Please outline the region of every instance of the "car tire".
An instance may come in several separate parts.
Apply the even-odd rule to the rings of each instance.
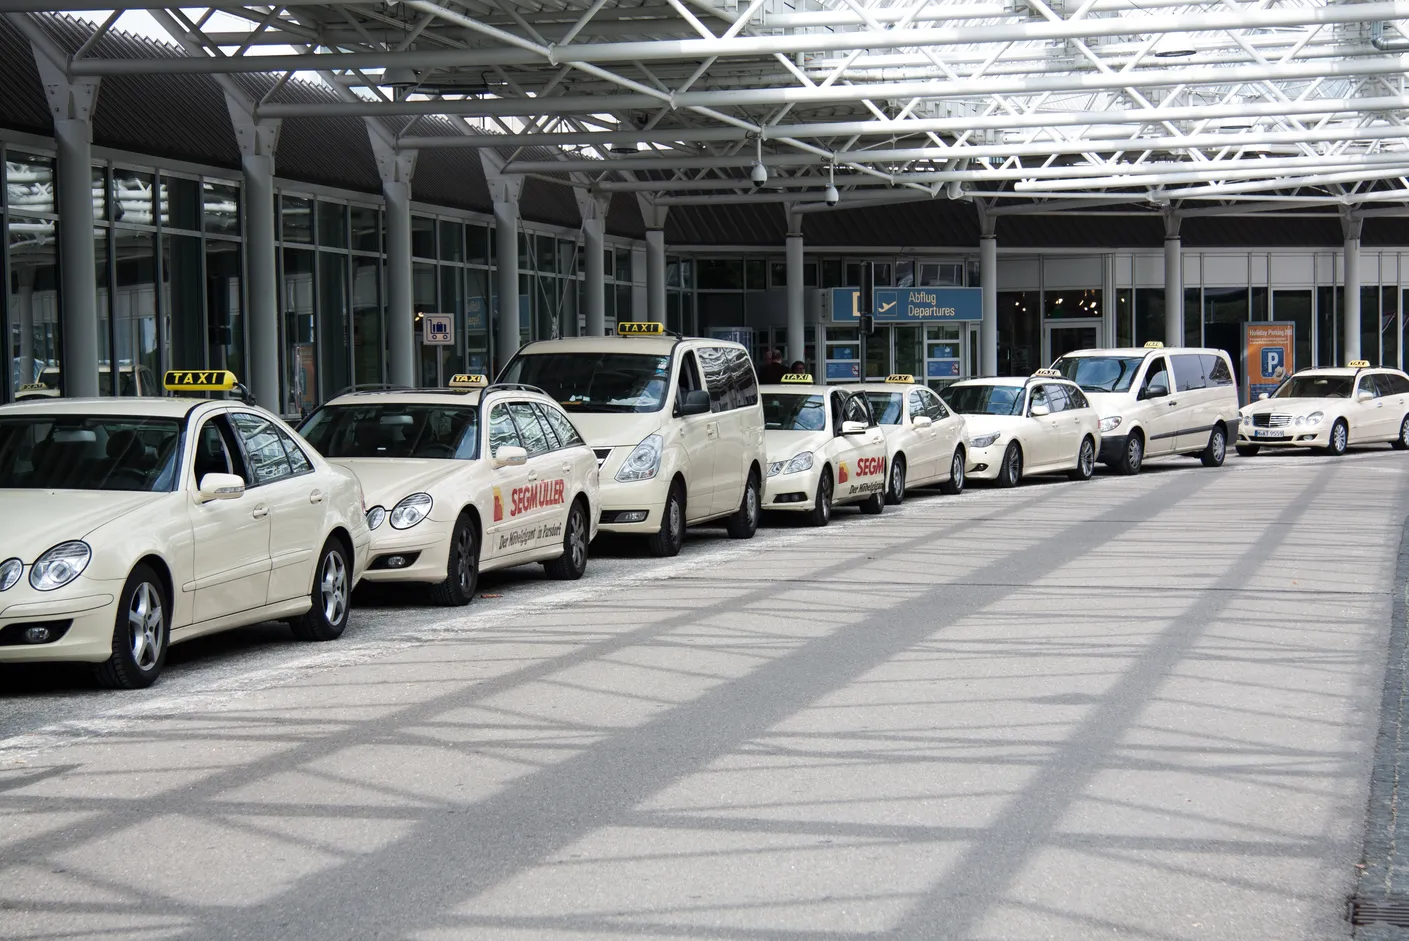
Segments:
[[[941,492],[947,495],[957,495],[961,493],[965,485],[966,467],[966,459],[963,448],[956,448],[951,460],[951,471],[950,478],[940,485]]]
[[[1202,464],[1206,467],[1214,468],[1222,466],[1226,458],[1227,438],[1227,433],[1222,425],[1217,425],[1211,430],[1209,442],[1204,450],[1199,454]]]
[[[758,527],[761,514],[761,485],[756,471],[750,471],[741,503],[737,510],[726,520],[726,529],[729,536],[735,539],[748,539],[753,537]]]
[[[814,506],[807,518],[810,525],[814,527],[825,527],[830,521],[832,513],[832,503],[834,487],[829,467],[824,467],[818,485]]]
[[[1010,443],[1004,454],[996,482],[999,487],[1010,488],[1016,486],[1021,479],[1023,462],[1022,451],[1018,443],[1015,441]]]
[[[647,538],[648,549],[654,557],[673,557],[678,555],[683,545],[685,525],[685,496],[682,485],[677,481],[671,485],[663,510],[661,527],[658,532]]]
[[[1138,431],[1128,434],[1125,446],[1116,462],[1112,465],[1118,473],[1129,476],[1138,474],[1143,466],[1145,441],[1142,434]]]
[[[1333,425],[1328,438],[1328,445],[1320,450],[1324,454],[1338,457],[1344,455],[1348,446],[1348,425],[1344,419],[1337,419]]]
[[[1260,445],[1252,444],[1240,444],[1235,446],[1236,453],[1243,457],[1252,457],[1257,455],[1261,449]]]
[[[1076,467],[1068,472],[1069,479],[1076,481],[1083,481],[1090,480],[1094,473],[1096,450],[1094,439],[1088,435],[1083,440],[1079,450],[1077,463]]]
[[[314,582],[310,592],[311,608],[305,613],[287,622],[298,640],[323,642],[336,639],[344,633],[350,611],[352,568],[343,544],[336,537],[329,537],[318,556],[314,571]]]
[[[450,537],[450,546],[448,554],[446,579],[442,582],[431,586],[428,592],[431,602],[439,606],[454,607],[468,605],[473,599],[477,588],[478,570],[480,550],[477,528],[469,514],[463,512],[458,519]]]
[[[566,522],[563,540],[563,553],[558,558],[542,563],[547,577],[556,580],[578,580],[586,573],[588,558],[588,546],[590,530],[583,499],[579,498],[573,502]]]
[[[882,513],[886,504],[885,495],[885,491],[880,491],[871,494],[865,499],[858,504],[860,512],[867,515],[878,515]]]
[[[94,668],[97,681],[106,688],[132,690],[150,687],[162,672],[169,643],[169,605],[162,582],[153,569],[143,563],[135,567],[125,583],[119,599],[113,633],[110,658]]]
[[[905,461],[902,455],[897,454],[891,465],[890,474],[887,479],[887,488],[884,495],[884,502],[889,505],[899,505],[904,501],[906,482],[906,470]]]
[[[1392,448],[1399,450],[1404,450],[1409,449],[1409,416],[1406,416],[1401,423],[1398,436],[1394,440],[1390,442]]]

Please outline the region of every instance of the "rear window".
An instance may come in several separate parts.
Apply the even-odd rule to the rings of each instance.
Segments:
[[[762,396],[766,430],[819,431],[826,428],[826,416],[824,398],[820,395],[773,393],[766,393]]]
[[[952,410],[961,414],[988,415],[1019,415],[1023,398],[1023,388],[1018,386],[1007,386],[980,384],[950,386],[947,392],[947,403]]]
[[[470,459],[475,457],[478,414],[477,407],[394,403],[368,403],[324,406],[313,413],[300,427],[300,434],[318,451],[328,458],[389,458]]]

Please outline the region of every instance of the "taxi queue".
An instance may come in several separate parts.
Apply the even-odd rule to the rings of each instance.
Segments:
[[[1145,454],[1190,454],[1219,467],[1231,432],[1245,457],[1265,446],[1303,446],[1341,455],[1348,444],[1382,441],[1409,450],[1409,375],[1357,361],[1344,369],[1304,370],[1239,412],[1227,354],[1212,350],[1093,350],[1071,353],[1030,377],[967,379],[939,394],[907,374],[854,384],[822,384],[800,373],[760,386],[746,348],[730,341],[673,336],[656,323],[622,323],[617,336],[540,341],[521,348],[492,385],[480,376],[456,376],[446,389],[355,389],[322,404],[295,429],[261,408],[227,371],[171,371],[163,385],[175,397],[71,399],[42,396],[0,407],[0,508],[8,522],[0,542],[0,662],[76,661],[91,664],[100,683],[111,688],[146,688],[160,676],[170,644],[239,626],[282,619],[301,640],[333,640],[344,632],[359,581],[417,583],[437,605],[470,604],[482,572],[538,562],[551,579],[577,580],[587,572],[589,543],[603,530],[637,538],[656,557],[679,553],[687,526],[717,522],[734,538],[751,538],[764,512],[792,514],[824,527],[839,505],[878,515],[924,485],[955,495],[974,477],[1011,487],[1030,474],[1058,473],[1089,480],[1099,458],[1121,473],[1137,473]]]

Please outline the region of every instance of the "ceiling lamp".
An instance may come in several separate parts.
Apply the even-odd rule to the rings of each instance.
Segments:
[[[1178,58],[1196,55],[1197,50],[1195,46],[1193,34],[1186,32],[1171,32],[1163,35],[1155,44],[1152,51],[1154,58]]]
[[[379,82],[380,86],[395,88],[407,88],[417,86],[420,80],[412,69],[402,66],[393,66],[385,69],[382,74]]]

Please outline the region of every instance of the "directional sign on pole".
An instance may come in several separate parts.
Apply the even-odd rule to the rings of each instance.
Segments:
[[[452,315],[441,313],[425,313],[422,318],[423,332],[423,342],[428,345],[454,345],[454,319]]]

